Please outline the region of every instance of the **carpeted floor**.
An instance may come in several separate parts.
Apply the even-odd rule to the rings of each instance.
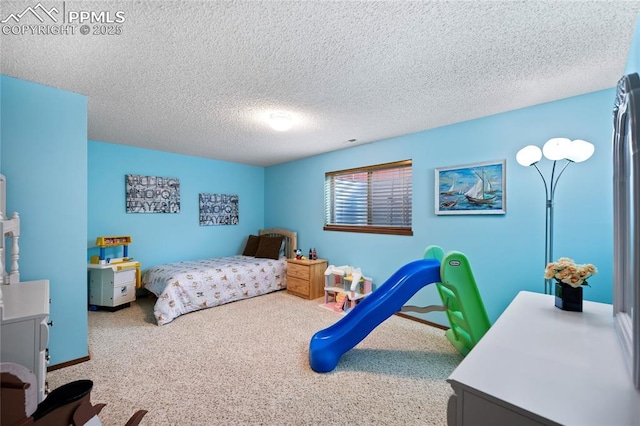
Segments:
[[[342,357],[336,369],[331,373],[317,374],[308,365],[308,345],[312,335],[343,317],[319,306],[320,300],[308,301],[281,291],[185,315],[166,325],[157,326],[153,317],[153,299],[139,298],[131,307],[115,312],[89,312],[89,339],[90,361],[50,372],[47,378],[51,389],[73,380],[88,379],[94,381],[91,402],[108,404],[99,415],[104,425],[123,425],[137,409],[149,410],[141,425],[212,425],[216,424],[305,425],[352,424],[379,425],[446,425],[446,402],[452,390],[445,380],[463,358],[446,339],[442,330],[395,316],[382,323],[362,342]]]

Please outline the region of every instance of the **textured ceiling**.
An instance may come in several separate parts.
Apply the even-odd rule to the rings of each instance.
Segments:
[[[256,165],[271,165],[401,135],[612,87],[622,75],[640,8],[640,1],[191,1],[105,1],[99,2],[41,1],[40,23],[32,12],[21,14],[27,6],[37,7],[38,1],[1,1],[0,18],[9,32],[28,24],[54,25],[75,25],[74,34],[57,35],[7,34],[0,35],[0,70],[4,74],[88,95],[88,139]],[[124,17],[119,35],[83,35],[69,13],[80,11],[106,12],[102,19]],[[294,118],[294,127],[286,134],[269,128],[264,118],[272,111],[288,111]],[[50,10],[52,18],[45,16],[42,9]]]

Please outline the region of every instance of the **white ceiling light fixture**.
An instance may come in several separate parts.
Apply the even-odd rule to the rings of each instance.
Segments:
[[[290,129],[293,125],[293,121],[290,115],[286,113],[280,112],[270,114],[269,119],[269,124],[274,130],[279,131],[286,131]]]

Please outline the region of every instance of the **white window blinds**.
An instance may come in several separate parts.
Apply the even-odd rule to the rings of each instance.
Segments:
[[[391,163],[342,171],[326,173],[325,178],[325,229],[349,231],[404,234],[411,233],[412,221],[412,163],[410,159],[402,162]]]

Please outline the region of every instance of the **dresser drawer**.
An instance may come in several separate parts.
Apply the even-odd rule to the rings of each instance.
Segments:
[[[136,269],[125,269],[127,270],[122,270],[114,272],[113,278],[114,276],[114,286],[120,286],[128,283],[133,281],[134,283],[136,280]]]
[[[293,263],[288,263],[287,277],[293,277],[298,278],[304,280],[309,280],[310,276],[310,270],[309,266],[305,265],[301,265]]]
[[[135,300],[135,281],[130,283],[121,285],[121,286],[114,287],[113,292],[112,298],[114,307],[122,304],[131,302]]]
[[[295,293],[302,295],[307,296],[309,295],[309,281],[290,276],[287,276],[287,291]]]

